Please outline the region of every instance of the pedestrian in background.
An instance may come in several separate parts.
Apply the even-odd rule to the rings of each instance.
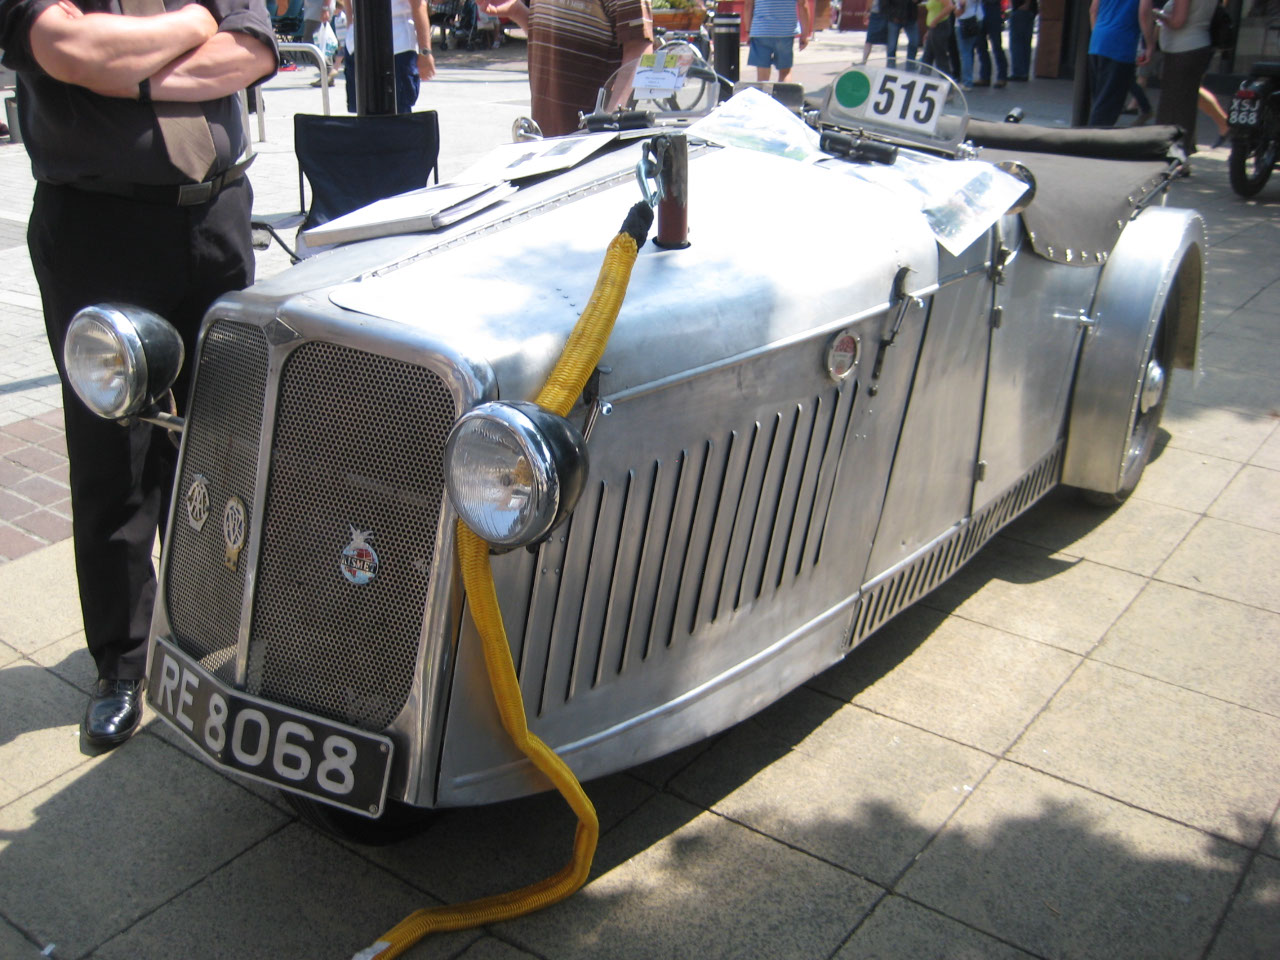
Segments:
[[[981,0],[957,0],[956,13],[956,30],[960,61],[960,81],[962,89],[967,92],[972,90],[974,81],[974,63],[976,46],[982,35],[981,17],[982,13]]]
[[[1009,57],[1010,63],[1008,80],[1016,82],[1026,82],[1029,78],[1031,66],[1031,50],[1035,19],[1038,14],[1038,0],[1013,0],[1009,18]]]
[[[748,65],[756,68],[758,81],[769,82],[772,67],[777,65],[779,82],[787,81],[793,66],[796,33],[799,29],[799,48],[804,51],[812,35],[812,25],[807,0],[745,0],[743,23],[749,37]]]
[[[890,61],[896,60],[897,43],[900,32],[905,34],[907,45],[907,60],[915,60],[919,46],[918,23],[918,5],[916,0],[881,0],[887,22],[887,36],[886,45],[887,55]]]
[[[985,42],[990,48],[990,57],[995,59],[996,75],[993,79],[991,73],[991,63],[985,52],[980,56],[981,64],[980,77],[975,86],[993,85],[998,88],[1006,86],[1008,77],[1008,64],[1002,42],[1003,30],[1003,16],[1000,0],[983,0],[982,28]]]
[[[391,25],[394,56],[394,69],[397,113],[410,113],[419,98],[421,82],[433,79],[436,72],[433,50],[428,0],[388,0],[391,7]],[[356,25],[353,0],[337,0],[348,22],[345,44],[344,72],[348,113],[357,114],[356,49]]]
[[[1209,24],[1218,0],[1170,0],[1159,10],[1153,9],[1152,0],[1139,0],[1142,31],[1149,51],[1155,41],[1157,25],[1159,47],[1163,57],[1160,94],[1156,109],[1156,122],[1162,124],[1177,124],[1186,131],[1185,146],[1188,155],[1196,152],[1196,120],[1202,80],[1213,54],[1213,48],[1209,34]]]
[[[1138,44],[1142,32],[1139,26],[1139,0],[1092,0],[1089,13],[1092,26],[1088,55],[1088,77],[1092,95],[1088,126],[1111,127],[1116,125],[1135,81]]]
[[[167,431],[136,419],[124,425],[98,418],[67,385],[63,346],[72,317],[86,305],[111,301],[134,304],[165,316],[181,333],[187,358],[194,358],[200,321],[214,298],[252,283],[255,265],[250,226],[252,194],[239,158],[247,146],[237,91],[274,74],[279,61],[274,31],[264,0],[208,0],[208,4],[155,0],[83,0],[88,11],[69,0],[0,0],[0,41],[4,66],[16,71],[20,125],[37,183],[28,228],[30,259],[39,285],[48,340],[62,380],[76,569],[87,646],[96,664],[97,680],[81,726],[87,744],[106,749],[128,740],[141,722],[147,644],[156,585],[151,553],[165,522],[178,452]],[[172,390],[180,413],[186,405],[190,362]]]
[[[557,136],[578,130],[580,113],[593,111],[599,91],[614,73],[626,67],[626,72],[614,89],[614,102],[605,106],[610,109],[618,107],[631,91],[631,78],[640,57],[653,49],[653,24],[648,0],[528,0],[477,0],[483,12],[512,21],[528,35],[528,65],[532,117],[546,136]]]
[[[954,9],[951,0],[925,0],[926,33],[922,60],[926,65],[932,65],[945,72],[951,72],[950,53],[950,44],[952,37],[952,26],[951,15]]]
[[[882,0],[873,0],[868,15],[868,26],[862,52],[861,63],[866,64],[869,58],[873,45],[886,45],[888,36],[887,21],[881,10]]]

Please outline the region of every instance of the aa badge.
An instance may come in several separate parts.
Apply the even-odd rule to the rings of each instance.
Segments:
[[[196,474],[188,487],[184,497],[187,518],[189,526],[197,532],[201,531],[208,518],[210,502],[208,479],[202,475]]]

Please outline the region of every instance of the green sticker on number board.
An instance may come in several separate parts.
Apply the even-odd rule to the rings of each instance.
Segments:
[[[852,110],[862,105],[869,97],[871,86],[869,77],[861,71],[848,71],[841,75],[836,82],[835,89],[836,101],[844,108]]]

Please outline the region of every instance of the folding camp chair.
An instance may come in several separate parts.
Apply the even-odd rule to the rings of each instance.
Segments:
[[[331,116],[300,114],[294,116],[294,145],[299,167],[299,197],[298,232],[317,226],[375,201],[428,185],[432,174],[439,183],[439,125],[435,110],[404,114],[367,116]],[[279,235],[276,229],[293,227],[294,223],[255,221],[254,226],[265,230],[289,252],[295,263],[309,252],[301,241],[294,250]],[[310,205],[306,198],[306,186],[310,185]]]

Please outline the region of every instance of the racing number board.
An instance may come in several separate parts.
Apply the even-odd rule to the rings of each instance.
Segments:
[[[215,763],[280,788],[315,798],[366,816],[379,816],[385,803],[393,746],[389,738],[290,709],[229,688],[163,638],[156,638],[150,661],[146,698],[151,707]]]
[[[948,84],[938,78],[888,67],[849,69],[835,82],[834,97],[840,108],[864,122],[891,126],[933,136],[948,96]]]

